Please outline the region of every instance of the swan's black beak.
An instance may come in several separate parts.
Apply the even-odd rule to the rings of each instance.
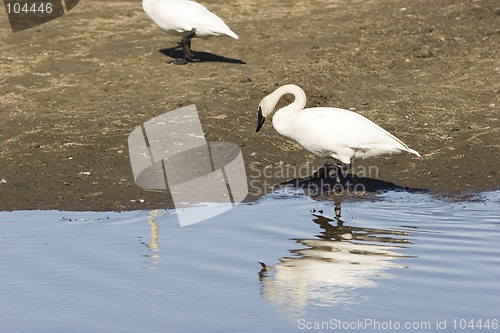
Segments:
[[[260,132],[259,131],[263,125],[265,121],[265,118],[262,113],[262,109],[259,105],[258,117],[258,121],[256,129],[256,132]]]

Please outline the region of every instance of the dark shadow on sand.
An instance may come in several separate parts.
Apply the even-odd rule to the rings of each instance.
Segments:
[[[308,195],[314,198],[317,197],[325,197],[333,195],[363,194],[368,193],[376,193],[392,191],[401,191],[413,193],[429,193],[427,189],[405,187],[389,182],[383,180],[366,177],[359,177],[353,174],[340,175],[338,183],[336,176],[329,174],[324,177],[318,178],[312,176],[304,178],[298,178],[290,180],[280,184],[280,186],[285,186],[292,187],[303,190]]]
[[[211,53],[208,52],[192,51],[194,55],[194,62],[216,62],[238,64],[245,64],[247,63],[239,59],[230,58]],[[177,59],[184,59],[184,54],[180,46],[175,46],[177,47],[162,49],[158,51],[169,57],[174,61]]]

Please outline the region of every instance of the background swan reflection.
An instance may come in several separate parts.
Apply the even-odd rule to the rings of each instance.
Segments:
[[[408,231],[378,229],[346,226],[340,218],[340,210],[338,206],[337,216],[334,220],[320,215],[314,215],[313,221],[322,229],[320,234],[308,239],[292,239],[301,246],[288,251],[292,254],[282,258],[273,268],[262,263],[263,268],[259,274],[261,285],[261,292],[264,298],[272,304],[285,316],[290,319],[296,319],[304,315],[309,305],[318,306],[331,306],[357,303],[364,298],[360,288],[372,288],[378,285],[377,279],[390,277],[389,268],[405,268],[397,259],[407,257],[404,253],[404,248],[410,243]]]

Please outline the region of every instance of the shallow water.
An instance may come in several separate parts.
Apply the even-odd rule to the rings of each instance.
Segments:
[[[39,211],[0,212],[0,323],[2,332],[141,332],[288,332],[310,330],[390,331],[397,327],[420,331],[471,331],[470,324],[483,326],[480,331],[498,331],[500,313],[500,191],[483,194],[473,202],[446,202],[422,194],[386,193],[371,201],[341,203],[341,219],[336,219],[333,202],[316,202],[306,197],[281,193],[269,196],[252,205],[243,205],[208,221],[182,228],[178,225],[175,215],[168,211],[115,213]],[[267,265],[263,271],[259,261]]]

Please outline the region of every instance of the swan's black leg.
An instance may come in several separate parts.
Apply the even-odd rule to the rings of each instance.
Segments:
[[[191,50],[191,40],[196,34],[196,32],[194,28],[193,28],[187,36],[182,37],[181,42],[181,46],[184,52],[186,62],[191,61],[193,61],[194,55]]]
[[[343,175],[347,174],[344,172],[350,169],[351,169],[351,163],[347,164],[337,164],[335,165],[336,171],[336,182],[339,183],[340,183],[340,176]]]
[[[320,179],[325,178],[328,176],[330,169],[326,162],[325,165],[321,167],[313,173],[312,178],[315,179]]]
[[[176,59],[170,63],[172,63],[178,65],[184,65],[188,63],[189,62],[193,62],[194,60],[194,55],[192,51],[191,50],[191,40],[196,34],[196,32],[194,28],[188,33],[190,34],[187,35],[182,37],[180,42],[179,44],[182,49],[184,53],[184,58],[180,59]]]
[[[345,172],[351,168],[351,164],[340,164],[325,162],[325,165],[318,170],[313,174],[313,178],[323,178],[327,176],[331,170],[335,169],[336,171],[335,170],[336,183],[340,183],[340,176],[344,174]]]

